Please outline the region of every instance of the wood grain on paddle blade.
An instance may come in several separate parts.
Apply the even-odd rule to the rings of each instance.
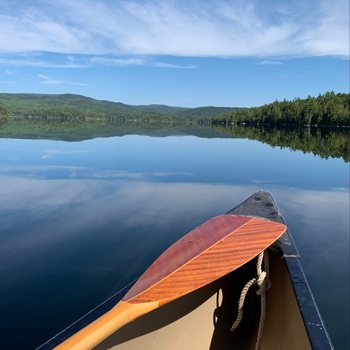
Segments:
[[[285,225],[267,220],[243,216],[221,215],[210,220],[192,231],[175,243],[158,258],[141,277],[123,299],[131,303],[139,303],[146,302],[171,300],[201,287],[225,275],[249,261],[269,246],[283,234],[286,229]]]

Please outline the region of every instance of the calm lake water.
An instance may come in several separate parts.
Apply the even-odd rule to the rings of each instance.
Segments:
[[[14,139],[0,139],[0,337],[1,349],[34,349],[140,275],[157,256],[177,239],[207,219],[230,210],[258,190],[265,189],[272,193],[288,223],[302,257],[302,264],[318,305],[336,349],[349,349],[349,164],[340,159],[322,159],[314,155],[282,149],[246,139],[224,138],[201,138],[190,136],[155,137],[131,135],[120,137],[100,138],[79,142]]]

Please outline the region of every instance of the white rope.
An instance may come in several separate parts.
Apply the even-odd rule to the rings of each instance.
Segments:
[[[263,251],[263,252],[259,254],[257,262],[257,278],[252,279],[246,283],[241,292],[240,298],[238,302],[238,312],[237,317],[230,330],[233,332],[239,325],[243,317],[243,308],[246,295],[250,287],[257,283],[259,288],[256,293],[256,294],[261,296],[261,313],[260,317],[258,333],[256,345],[256,350],[260,350],[261,346],[261,342],[262,338],[264,325],[266,317],[266,291],[270,288],[271,284],[269,277],[269,266],[268,255],[267,251]],[[264,264],[265,271],[262,270],[263,262]]]

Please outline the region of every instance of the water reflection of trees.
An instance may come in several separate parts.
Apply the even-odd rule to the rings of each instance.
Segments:
[[[177,119],[148,119],[150,118],[128,119],[119,117],[111,118],[98,117],[94,118],[60,117],[4,117],[0,119],[0,138],[42,139],[68,141],[79,141],[101,137],[106,137],[121,136],[133,134],[138,135],[156,136],[187,135],[192,135],[205,138],[214,138],[229,137],[226,133],[218,129],[213,128],[208,124],[200,123],[200,121],[187,119],[186,123]]]
[[[350,134],[348,128],[328,128],[306,127],[283,127],[261,126],[257,127],[249,126],[240,126],[236,125],[224,126],[215,126],[215,127],[237,137],[242,137],[259,141],[270,145],[274,147],[288,148],[294,151],[300,150],[305,153],[311,153],[325,159],[332,158],[341,158],[346,162],[350,162]]]
[[[335,158],[341,158],[346,162],[350,162],[350,128],[336,128],[277,126],[250,126],[226,124],[210,125],[205,123],[201,124],[197,121],[182,123],[172,120],[141,120],[127,121],[116,118],[93,118],[84,121],[77,118],[9,118],[0,118],[0,138],[46,139],[68,141],[76,141],[104,137],[122,136],[132,134],[154,136],[189,135],[205,138],[246,138],[260,141],[275,147],[289,148],[294,151],[300,150],[305,153],[312,153],[326,159],[330,157]]]

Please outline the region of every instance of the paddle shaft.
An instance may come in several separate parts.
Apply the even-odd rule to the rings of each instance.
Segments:
[[[159,307],[159,302],[154,302],[138,304],[131,304],[121,300],[119,303],[106,313],[83,329],[59,345],[55,350],[82,350],[91,349],[126,324],[147,313]]]

